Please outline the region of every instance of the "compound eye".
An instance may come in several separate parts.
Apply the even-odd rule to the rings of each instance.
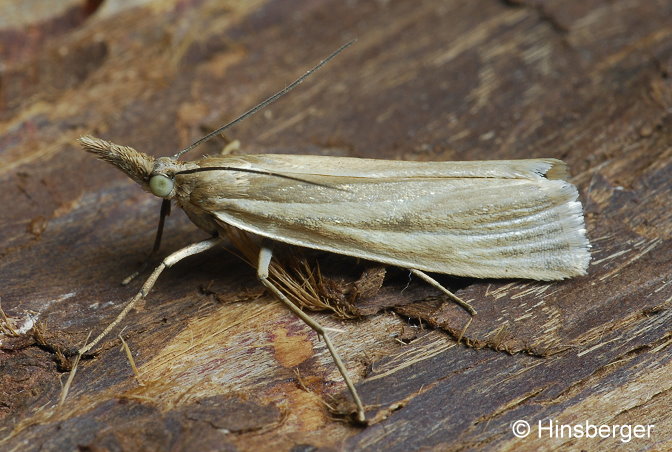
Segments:
[[[174,183],[172,179],[163,175],[155,175],[150,178],[149,184],[151,192],[156,196],[164,198],[170,195],[174,187]]]

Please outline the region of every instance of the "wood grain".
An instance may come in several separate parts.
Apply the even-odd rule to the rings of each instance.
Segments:
[[[0,1],[1,58],[0,81],[0,271],[2,308],[18,326],[37,321],[41,335],[0,336],[0,447],[4,450],[125,449],[301,450],[312,447],[334,450],[490,449],[495,450],[610,450],[623,444],[635,450],[672,449],[671,392],[672,215],[668,205],[672,178],[672,8],[669,2],[625,0],[560,1],[510,0],[384,2],[159,0],[152,2],[69,2],[57,10],[34,1],[32,15]],[[473,160],[553,157],[568,161],[585,208],[593,258],[587,276],[554,283],[438,277],[479,310],[473,319],[404,271],[388,268],[383,289],[359,311],[368,315],[347,322],[327,313],[315,314],[327,326],[344,330],[335,339],[373,422],[363,429],[333,414],[350,408],[343,384],[324,347],[309,329],[260,289],[252,269],[224,249],[197,256],[165,272],[143,306],[127,318],[122,335],[133,351],[144,387],[136,381],[115,332],[80,366],[66,405],[55,409],[70,351],[112,319],[141,282],[123,288],[119,282],[139,265],[151,246],[160,204],[123,176],[77,149],[76,138],[89,133],[157,156],[169,155],[281,88],[342,43],[356,37],[358,43],[284,99],[230,131],[247,153],[291,153],[414,160]],[[535,423],[655,424],[651,437],[622,442],[619,438],[514,437],[510,425],[519,418]],[[204,237],[181,213],[170,216],[162,249],[164,254]],[[351,260],[319,255],[320,267],[334,277],[355,282],[359,274]],[[203,153],[216,154],[225,144],[217,140],[201,148]]]

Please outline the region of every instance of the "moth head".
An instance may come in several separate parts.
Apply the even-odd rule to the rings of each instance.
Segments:
[[[121,146],[96,137],[84,136],[78,140],[83,149],[94,154],[99,158],[114,165],[136,182],[145,190],[160,198],[171,199],[176,195],[176,191],[174,178],[179,171],[190,168],[195,165],[188,162],[178,162],[175,158],[167,157],[156,158],[126,146]]]
[[[127,146],[121,146],[96,137],[84,136],[78,140],[83,149],[94,154],[100,159],[112,164],[122,171],[146,190],[159,197],[171,199],[175,193],[172,166],[173,160],[166,157],[157,159]]]

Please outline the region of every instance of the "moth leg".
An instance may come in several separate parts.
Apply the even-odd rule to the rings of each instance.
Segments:
[[[411,273],[417,276],[422,279],[430,285],[438,289],[447,295],[457,304],[463,308],[472,315],[477,314],[476,310],[470,305],[444,287],[437,281],[425,273],[419,270],[415,269],[409,269]]]
[[[259,255],[257,275],[262,284],[267,288],[296,315],[311,328],[323,339],[357,406],[358,418],[359,422],[365,422],[365,411],[357,391],[339,355],[333,345],[324,327],[309,316],[292,302],[268,279],[269,275],[269,267],[272,256],[272,250],[269,246],[262,245]]]
[[[107,326],[104,331],[97,336],[94,340],[80,349],[77,354],[82,355],[90,350],[101,340],[115,327],[119,324],[138,301],[147,295],[164,269],[168,268],[185,258],[208,250],[216,246],[222,242],[221,238],[217,237],[211,239],[189,245],[167,256],[146,280],[141,289],[126,305],[114,321]]]
[[[122,286],[128,285],[131,281],[145,271],[151,261],[157,253],[160,247],[162,235],[165,223],[165,219],[171,212],[171,201],[163,198],[160,211],[160,216],[153,246],[151,251],[145,260],[136,271],[121,281]]]
[[[108,325],[93,341],[80,348],[74,362],[73,367],[68,378],[68,382],[64,387],[62,391],[59,404],[63,403],[67,395],[67,391],[76,371],[78,363],[82,355],[89,351],[96,345],[114,328],[119,324],[138,301],[147,295],[164,269],[168,268],[185,258],[213,248],[223,241],[220,237],[215,238],[192,244],[177,251],[164,258],[160,265],[155,269],[145,282],[140,290],[134,297],[129,300],[124,308],[118,315],[113,322]]]

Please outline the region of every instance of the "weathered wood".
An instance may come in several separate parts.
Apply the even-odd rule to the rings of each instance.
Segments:
[[[672,449],[671,403],[672,225],[669,202],[672,185],[672,3],[663,1],[395,1],[387,2],[293,1],[241,2],[160,0],[135,7],[129,2],[63,2],[60,10],[47,3],[21,15],[10,2],[0,2],[1,71],[0,76],[0,206],[0,273],[3,310],[21,325],[33,318],[40,324],[40,335],[0,336],[0,446],[3,450],[124,449],[288,450],[294,447],[389,450],[489,448],[495,450],[610,449],[623,444],[620,438],[581,438],[515,437],[510,429],[515,420],[569,424],[656,424],[649,438],[633,438],[626,446],[635,449]],[[462,160],[555,157],[568,161],[584,205],[593,258],[588,276],[557,283],[438,278],[479,310],[471,322],[467,314],[403,271],[388,269],[384,288],[360,310],[366,317],[344,321],[324,312],[316,315],[324,325],[345,330],[334,338],[367,406],[372,425],[364,428],[336,419],[332,412],[352,409],[344,385],[325,348],[308,328],[260,289],[253,270],[225,250],[214,250],[166,270],[143,306],[127,318],[122,334],[137,360],[143,385],[137,383],[115,333],[102,343],[94,359],[83,359],[65,406],[55,409],[70,351],[111,320],[142,282],[123,287],[118,283],[139,265],[151,246],[160,203],[117,172],[76,148],[76,137],[89,132],[158,156],[171,154],[283,86],[342,43],[356,37],[358,43],[284,99],[230,131],[246,152],[290,152],[417,160]],[[205,237],[179,212],[169,218],[162,249],[165,253]],[[351,271],[352,260],[321,256],[319,265],[331,275],[353,281],[364,266]],[[202,152],[219,153],[222,142],[205,144]]]

